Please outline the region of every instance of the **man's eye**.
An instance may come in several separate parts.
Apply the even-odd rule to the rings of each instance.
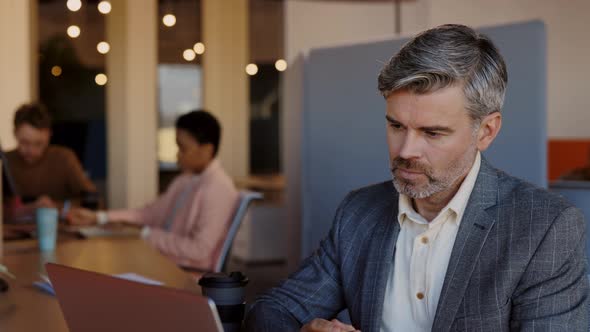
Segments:
[[[436,132],[432,131],[426,131],[425,133],[428,137],[433,138],[441,137],[440,136],[440,134]]]
[[[400,129],[403,127],[398,123],[390,123],[390,126],[395,129]]]

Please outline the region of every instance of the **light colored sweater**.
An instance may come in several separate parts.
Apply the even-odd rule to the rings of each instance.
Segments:
[[[232,181],[222,168],[218,161],[214,160],[200,175],[188,174],[179,175],[170,185],[166,192],[151,203],[139,209],[108,211],[108,220],[123,220],[150,227],[150,232],[145,240],[179,265],[207,270],[212,270],[219,255],[224,240],[238,203],[239,195]]]

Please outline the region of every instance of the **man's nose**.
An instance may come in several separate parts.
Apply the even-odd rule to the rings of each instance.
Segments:
[[[408,132],[403,139],[403,142],[399,153],[399,157],[406,159],[413,159],[421,157],[421,142],[419,137],[414,133]]]

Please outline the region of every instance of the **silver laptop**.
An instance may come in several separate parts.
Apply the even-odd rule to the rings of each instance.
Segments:
[[[51,263],[47,263],[46,269],[58,299],[63,314],[70,331],[75,332],[83,331],[88,332],[98,331],[123,332],[131,331],[154,332],[166,331],[187,332],[201,331],[208,332],[224,332],[214,304],[210,299],[194,293],[159,286],[149,285]]]

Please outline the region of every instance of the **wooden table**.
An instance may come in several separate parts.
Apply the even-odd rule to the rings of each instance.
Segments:
[[[47,262],[53,262],[102,273],[113,274],[132,272],[163,282],[166,286],[200,293],[200,288],[197,284],[195,278],[181,270],[171,261],[146,244],[143,240],[133,237],[126,238],[99,238],[84,240],[73,240],[60,242],[56,250],[50,253],[39,253],[35,241],[16,246],[4,252],[3,263],[16,276],[18,280],[7,280],[11,288],[5,293],[0,293],[0,331],[15,331],[19,332],[38,331],[56,332],[68,331],[56,298],[43,292],[32,286],[32,282],[39,280],[39,273],[45,273],[43,265]]]

